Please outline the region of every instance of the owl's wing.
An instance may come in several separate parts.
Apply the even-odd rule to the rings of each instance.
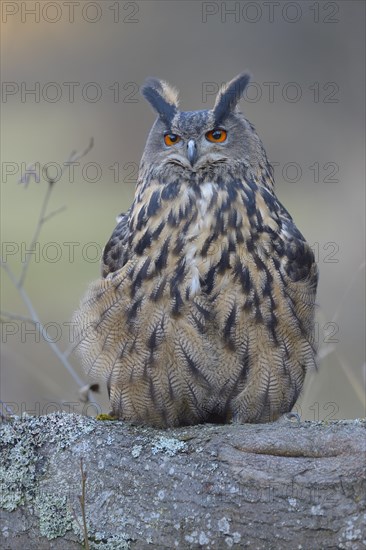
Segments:
[[[277,251],[282,259],[282,264],[289,278],[294,282],[308,281],[309,285],[309,291],[313,291],[315,295],[318,276],[318,271],[313,251],[301,233],[297,228],[292,218],[288,212],[278,200],[278,214],[281,228],[277,245]]]
[[[102,277],[106,278],[109,273],[114,273],[124,266],[129,261],[129,238],[130,234],[129,227],[129,219],[130,209],[124,214],[120,214],[117,219],[118,223],[104,248],[102,260]]]

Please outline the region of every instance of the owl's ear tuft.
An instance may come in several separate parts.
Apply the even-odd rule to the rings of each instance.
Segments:
[[[218,123],[227,115],[231,112],[234,111],[246,88],[250,80],[250,75],[247,73],[243,73],[238,75],[220,89],[217,96],[213,110],[216,123]]]
[[[174,88],[164,81],[152,78],[148,78],[145,82],[141,90],[142,94],[152,106],[154,109],[165,122],[170,123],[178,109],[178,93]]]

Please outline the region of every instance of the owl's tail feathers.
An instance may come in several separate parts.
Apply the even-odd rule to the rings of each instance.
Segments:
[[[285,350],[282,343],[279,347],[267,345],[264,349],[253,351],[247,373],[245,387],[232,399],[231,405],[233,420],[240,423],[251,422],[267,422],[274,421],[282,415],[291,411],[302,391],[306,372],[313,370],[316,366],[314,350],[310,342],[304,339],[300,342],[287,343]]]

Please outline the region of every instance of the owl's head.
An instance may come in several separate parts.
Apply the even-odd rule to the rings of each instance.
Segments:
[[[267,161],[263,147],[253,127],[238,109],[238,104],[250,79],[246,72],[237,76],[219,90],[214,106],[211,110],[188,111],[180,111],[178,105],[178,95],[175,89],[165,82],[157,79],[148,79],[142,88],[142,94],[152,106],[158,115],[148,137],[141,165],[163,169],[173,165],[191,173],[196,173],[209,167],[211,172],[226,164],[240,163],[255,168],[261,165],[266,165]]]

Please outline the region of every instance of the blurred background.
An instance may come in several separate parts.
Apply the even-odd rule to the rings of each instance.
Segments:
[[[357,1],[313,2],[246,2],[84,1],[70,2],[2,2],[1,195],[2,260],[6,268],[1,270],[2,345],[1,400],[11,404],[14,413],[42,414],[60,409],[89,414],[109,410],[105,389],[95,397],[99,406],[91,407],[79,402],[78,385],[46,341],[51,339],[62,352],[72,348],[73,333],[68,323],[89,283],[99,275],[100,254],[115,225],[115,217],[128,208],[133,198],[137,168],[154,116],[148,104],[139,96],[139,88],[148,75],[165,79],[179,89],[183,111],[212,107],[218,86],[244,70],[252,72],[252,83],[241,103],[241,109],[256,128],[275,167],[277,194],[314,250],[320,271],[316,333],[319,344],[319,372],[310,374],[297,408],[304,419],[335,419],[365,416],[364,236],[365,214],[364,131],[365,3]],[[50,217],[43,226],[21,290],[32,303],[44,327],[26,321],[31,315],[9,274],[9,270],[18,278],[34,233],[48,186],[43,168],[46,164],[55,180],[46,215],[65,206],[64,210]],[[64,164],[74,150],[83,151],[93,136],[94,148],[71,167]],[[30,174],[28,187],[17,182],[33,162],[38,182]],[[75,356],[68,357],[78,376],[86,383],[86,379]]]

